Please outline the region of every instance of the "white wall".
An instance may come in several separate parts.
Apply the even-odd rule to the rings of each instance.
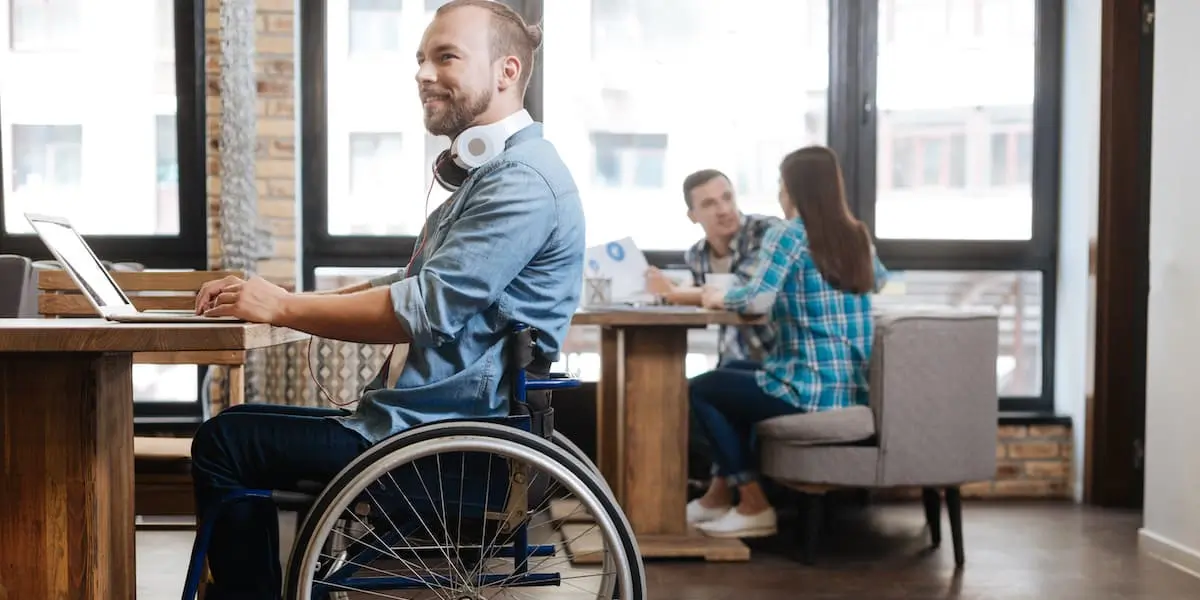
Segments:
[[[1196,139],[1200,131],[1200,81],[1192,64],[1200,51],[1200,3],[1195,0],[1158,0],[1155,28],[1150,250],[1150,290],[1149,297],[1145,498],[1143,540],[1147,547],[1195,570],[1200,570],[1200,428],[1200,402],[1197,397],[1197,344],[1200,339],[1200,248],[1195,244],[1200,225],[1200,172],[1196,160]]]
[[[1082,472],[1087,395],[1092,381],[1089,358],[1095,345],[1092,331],[1094,290],[1087,272],[1089,240],[1095,235],[1098,214],[1099,144],[1101,64],[1101,3],[1097,0],[1067,0],[1065,4],[1065,30],[1062,109],[1062,127],[1060,195],[1061,205],[1055,347],[1055,409],[1057,413],[1072,416],[1074,433],[1074,488],[1077,501],[1082,499]]]

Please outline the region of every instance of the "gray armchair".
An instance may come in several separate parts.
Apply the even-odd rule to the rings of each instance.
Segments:
[[[0,318],[25,318],[38,317],[36,281],[31,261],[26,257],[14,255],[0,255]]]
[[[960,485],[995,477],[998,412],[997,375],[998,320],[996,314],[942,309],[890,310],[877,314],[870,373],[870,406],[818,413],[785,416],[764,421],[758,427],[763,475],[802,494],[802,558],[810,564],[814,559],[823,492],[836,488],[921,487],[933,546],[940,545],[940,490],[944,490],[952,533],[956,564],[963,565]]]

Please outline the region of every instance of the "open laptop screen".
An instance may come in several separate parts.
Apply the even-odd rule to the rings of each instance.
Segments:
[[[65,268],[70,269],[86,289],[82,290],[102,307],[115,307],[128,305],[122,293],[76,231],[67,224],[39,219],[31,219],[31,223],[49,249],[57,255]]]

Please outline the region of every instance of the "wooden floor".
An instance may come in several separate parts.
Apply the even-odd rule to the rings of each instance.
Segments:
[[[967,503],[964,508],[967,566],[955,574],[947,524],[942,525],[946,542],[940,550],[928,552],[920,505],[883,506],[847,511],[826,526],[821,563],[813,567],[800,566],[788,557],[787,531],[780,538],[755,542],[750,563],[707,563],[688,561],[655,561],[647,565],[652,600],[774,600],[779,598],[908,600],[912,599],[1195,600],[1200,598],[1200,580],[1137,552],[1139,514],[1060,505]],[[190,532],[138,532],[138,592],[141,599],[178,598],[191,542]]]

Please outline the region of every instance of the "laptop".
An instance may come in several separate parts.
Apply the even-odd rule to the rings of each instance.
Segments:
[[[24,215],[43,242],[101,316],[109,321],[133,323],[238,322],[243,320],[233,317],[208,317],[189,311],[139,311],[117,284],[86,242],[66,218],[27,213]]]

